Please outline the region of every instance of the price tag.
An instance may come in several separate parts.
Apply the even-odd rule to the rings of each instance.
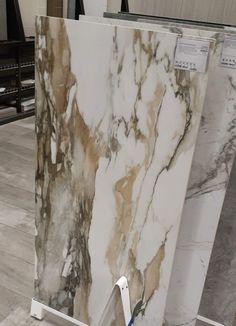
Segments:
[[[180,37],[182,38],[178,38],[177,43],[175,55],[175,68],[183,70],[195,71],[205,73],[207,68],[208,58],[210,45],[210,41],[184,37]]]
[[[225,67],[234,68],[236,68],[236,37],[234,37],[226,36],[224,40],[221,58],[221,65]]]

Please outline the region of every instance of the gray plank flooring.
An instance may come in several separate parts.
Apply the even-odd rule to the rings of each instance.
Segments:
[[[0,326],[25,326],[29,325],[36,326],[71,325],[70,323],[48,320],[41,322],[36,321],[29,317],[30,303],[33,296],[34,258],[34,176],[35,154],[34,118],[27,118],[27,119],[11,123],[0,127]],[[197,325],[205,326],[200,321]]]
[[[36,325],[46,326],[61,325],[55,320],[39,322],[29,317],[30,305],[33,294],[34,260],[34,176],[35,152],[34,118],[33,117],[14,122],[0,127],[0,326],[19,326]]]
[[[72,324],[68,322],[63,321],[55,321],[55,317],[54,320],[52,317],[46,316],[43,322],[39,322],[34,319],[29,317],[27,310],[25,310],[20,307],[19,307],[3,321],[0,324],[0,326],[72,326]]]
[[[11,123],[0,127],[0,294],[0,321],[4,320],[19,307],[28,311],[30,307],[30,301],[33,295],[34,255],[34,157],[35,153],[34,148],[34,117]]]

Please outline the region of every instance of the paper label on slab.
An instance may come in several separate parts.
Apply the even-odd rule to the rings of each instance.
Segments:
[[[236,68],[236,37],[234,37],[226,36],[224,40],[221,58],[221,65],[225,67],[234,68]]]
[[[205,73],[207,68],[208,58],[210,45],[210,41],[184,37],[180,37],[182,38],[178,38],[177,43],[175,57],[175,68],[183,70],[194,71]]]

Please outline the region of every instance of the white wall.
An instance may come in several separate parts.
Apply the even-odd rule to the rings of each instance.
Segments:
[[[84,0],[84,4],[85,10],[86,15],[95,16],[103,16],[103,12],[107,10],[107,0]],[[63,17],[67,17],[68,0],[63,0]]]
[[[66,18],[67,18],[67,14],[68,4],[68,0],[63,0],[63,17]]]
[[[85,11],[86,15],[95,16],[102,16],[104,11],[106,11],[107,5],[107,0],[84,0]]]
[[[47,0],[19,0],[19,3],[22,17],[25,34],[26,36],[30,36],[34,35],[35,31],[35,16],[38,15],[46,15],[47,5]]]

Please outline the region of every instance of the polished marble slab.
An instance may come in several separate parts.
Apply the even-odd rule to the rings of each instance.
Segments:
[[[173,17],[177,18],[181,16],[182,4],[182,0],[154,0],[149,1],[137,0],[129,0],[129,8],[130,12],[135,13],[140,13],[148,15],[153,15],[166,16]],[[121,10],[120,5],[121,1],[117,0],[107,0],[107,11],[116,13],[120,11]]]
[[[129,8],[130,12],[135,13],[140,13],[148,15],[156,15],[163,16],[176,17],[174,18],[180,17],[181,13],[182,5],[183,0],[153,0],[146,2],[148,1],[138,0],[129,0]],[[106,0],[107,2],[107,11],[117,13],[121,10],[121,1],[119,0]]]
[[[135,325],[162,325],[167,292],[181,216],[207,84],[208,74],[175,70],[173,64],[177,38],[176,33],[154,31],[44,17],[39,17],[37,21],[36,53],[37,107],[36,126],[37,144],[36,195],[36,250],[37,262],[36,266],[35,293],[37,299],[86,323],[96,325],[101,315],[115,282],[123,275],[129,279],[132,313],[136,307]],[[110,325],[122,325],[122,321],[115,312]],[[209,39],[211,50],[215,43]]]
[[[236,76],[236,70],[220,66],[220,61],[224,36],[230,32],[210,28],[203,30],[196,28],[192,31],[195,35],[213,37],[217,40],[216,49],[212,60],[202,122],[199,133],[190,178],[177,245],[167,302],[165,318],[168,325],[185,324],[191,325],[195,323],[207,274],[210,280],[218,277],[212,272],[207,273],[210,259],[220,218],[230,174],[234,160],[236,149]],[[220,318],[213,319],[214,313],[209,312],[222,311],[222,303],[217,307],[211,298],[203,304],[204,308],[199,311],[204,311],[205,317],[221,322]],[[188,35],[191,31],[185,26],[179,26],[178,31]],[[224,301],[222,291],[217,294]],[[222,236],[227,234],[222,228]]]
[[[236,76],[235,69],[220,67],[220,61],[224,36],[230,32],[204,27],[206,30],[199,30],[195,27],[194,34],[203,36],[214,37],[217,41],[216,49],[209,74],[209,80],[203,114],[203,118],[197,142],[187,196],[185,203],[177,246],[168,296],[165,318],[168,325],[185,324],[194,325],[197,315],[206,278],[222,284],[218,279],[219,275],[218,265],[213,259],[209,272],[208,267],[211,255],[228,183],[235,155],[236,147],[236,92],[235,88]],[[229,302],[225,299],[226,291],[219,290],[220,287],[214,286],[210,280],[205,286],[205,292],[199,314],[203,313],[205,317],[230,325],[229,320],[233,319],[233,302],[235,287],[227,287]],[[231,271],[223,257],[216,254],[220,263],[219,269],[226,269],[230,285],[233,281],[231,275],[234,271],[233,261]],[[220,239],[227,237],[226,227],[222,227],[217,231],[221,233]],[[190,33],[186,25],[180,26],[176,25],[179,32]],[[172,22],[172,31],[174,25]],[[223,220],[220,225],[224,224]]]
[[[214,320],[226,326],[235,326],[236,306],[235,308],[236,296],[236,234],[236,199],[236,161],[235,161],[231,174],[221,217],[218,228],[207,275],[203,294],[199,311],[200,314],[212,320]]]
[[[196,321],[209,263],[223,204],[236,149],[236,83],[236,70],[220,67],[220,60],[224,35],[230,33],[220,29],[196,26],[182,25],[172,22],[163,22],[146,20],[141,22],[143,28],[151,28],[150,22],[155,23],[152,29],[166,29],[179,34],[212,37],[216,39],[216,47],[209,70],[209,79],[203,113],[202,121],[198,136],[184,208],[171,279],[167,301],[165,317],[166,325],[177,325],[181,324],[194,325]],[[83,20],[97,21],[128,26],[137,27],[139,23],[114,19],[103,19],[95,17],[84,17]],[[209,306],[212,300],[204,300],[208,302],[203,310],[206,317],[211,318],[205,311],[222,310]],[[208,277],[214,278],[214,275]]]
[[[207,274],[211,278],[215,278],[214,274],[210,270],[211,276],[207,273],[210,259],[225,197],[226,191],[236,152],[236,73],[235,69],[220,67],[220,61],[224,36],[229,33],[209,29],[208,31],[195,30],[196,35],[214,37],[217,41],[216,48],[209,73],[209,79],[202,120],[195,151],[186,200],[185,202],[171,279],[167,302],[165,318],[168,325],[174,325],[182,323],[194,326],[196,319]],[[213,300],[209,300],[204,306],[204,316],[211,319],[213,317],[211,311],[221,311],[220,306],[213,305]],[[190,33],[186,27],[182,29],[183,33]],[[222,229],[222,237],[226,236],[225,230]],[[222,292],[218,292],[224,302]],[[213,320],[220,322],[219,318]],[[233,287],[231,293],[235,293]]]
[[[140,0],[129,0],[129,4],[130,12],[134,13],[150,15],[161,16],[185,19],[202,21],[203,22],[209,22],[236,25],[236,2],[233,0],[166,0],[150,0],[146,1]],[[117,13],[120,11],[120,0],[107,0],[107,11]]]

